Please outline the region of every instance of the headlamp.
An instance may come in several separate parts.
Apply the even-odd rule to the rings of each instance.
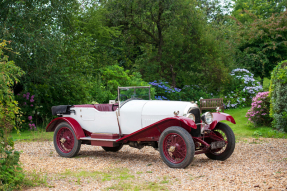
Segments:
[[[204,113],[201,117],[201,120],[205,123],[209,125],[213,122],[213,117],[212,113],[208,112]]]

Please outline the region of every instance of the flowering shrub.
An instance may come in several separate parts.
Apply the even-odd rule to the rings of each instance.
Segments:
[[[180,100],[189,101],[194,101],[198,100],[202,97],[207,98],[207,99],[213,96],[213,94],[208,94],[201,88],[197,85],[185,85],[182,89],[176,88],[171,88],[168,84],[168,82],[156,81],[148,83],[151,84],[156,90],[156,94],[155,99],[160,100],[177,100],[182,101]]]
[[[157,96],[155,96],[155,99],[160,100],[181,100],[181,94],[180,96],[181,89],[177,88],[171,88],[168,84],[168,82],[164,82],[160,81],[159,82],[155,81],[154,82],[150,82],[148,83],[155,87]]]
[[[251,103],[252,99],[258,92],[263,90],[262,86],[259,84],[261,83],[254,79],[254,75],[250,72],[247,70],[238,68],[231,71],[230,75],[232,76],[232,80],[231,85],[232,91],[226,92],[224,98],[225,108],[232,108],[249,106]]]
[[[247,119],[256,125],[270,125],[272,120],[270,116],[269,117],[270,105],[270,101],[269,92],[259,92],[252,100],[251,108],[246,114]]]
[[[28,91],[27,93],[19,94],[17,95],[17,99],[19,103],[20,108],[21,106],[22,115],[20,115],[20,116],[22,123],[22,130],[28,130],[26,129],[35,130],[37,129],[33,119],[33,117],[35,114],[35,104],[34,106],[35,99],[34,101],[35,95],[30,95],[30,94]]]

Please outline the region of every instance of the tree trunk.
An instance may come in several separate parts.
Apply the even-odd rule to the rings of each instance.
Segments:
[[[176,73],[174,71],[173,66],[174,65],[170,64],[171,71],[172,81],[172,87],[175,88],[176,86]]]

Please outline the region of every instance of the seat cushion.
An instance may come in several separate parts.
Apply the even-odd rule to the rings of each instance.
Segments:
[[[94,105],[95,109],[97,109],[99,111],[115,111],[118,107],[118,105],[114,105],[114,106],[113,108],[113,104],[96,104]]]

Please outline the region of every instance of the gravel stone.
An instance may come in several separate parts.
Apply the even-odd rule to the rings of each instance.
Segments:
[[[88,171],[109,172],[109,169],[119,169],[124,168],[129,170],[129,173],[135,177],[123,181],[136,185],[141,185],[146,183],[153,182],[168,190],[287,190],[287,139],[256,139],[248,138],[237,141],[235,150],[231,157],[225,161],[216,161],[208,159],[204,154],[196,155],[191,165],[184,169],[174,169],[170,168],[161,160],[159,152],[151,147],[145,147],[139,150],[125,145],[118,153],[106,152],[100,147],[82,145],[81,149],[78,156],[74,158],[63,158],[58,155],[54,148],[53,142],[17,142],[15,145],[16,150],[24,151],[21,155],[20,160],[25,171],[41,173],[47,175],[47,183],[52,187],[40,187],[28,188],[27,190],[92,190],[104,190],[111,186],[118,184],[120,180],[115,178],[107,181],[86,177],[79,178],[72,176],[60,177],[68,170],[77,172],[82,171]],[[160,183],[164,180],[168,180],[168,183]]]

